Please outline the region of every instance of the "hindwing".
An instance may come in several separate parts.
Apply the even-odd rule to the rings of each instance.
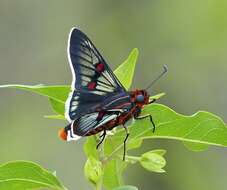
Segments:
[[[73,140],[77,139],[78,136],[85,136],[90,132],[95,130],[109,122],[109,121],[114,120],[118,117],[118,113],[114,112],[106,114],[104,114],[101,118],[99,112],[95,112],[93,113],[87,114],[77,119],[72,122],[70,132],[71,136],[69,140]]]

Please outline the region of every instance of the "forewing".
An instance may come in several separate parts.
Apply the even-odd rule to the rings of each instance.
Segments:
[[[103,100],[114,95],[114,94],[127,91],[124,88],[113,73],[112,71],[106,63],[106,62],[93,44],[85,34],[79,30],[74,27],[69,34],[68,45],[68,56],[69,62],[73,77],[72,85],[71,86],[72,90],[66,103],[66,109],[65,114],[66,118],[70,121],[75,119],[79,117],[84,114],[88,113],[96,110],[93,108],[97,108]]]
[[[124,88],[113,73],[109,67],[106,62],[96,48],[86,35],[77,28],[73,28],[69,34],[68,47],[68,57],[72,72],[74,76],[75,80],[71,85],[78,90],[82,89],[90,91],[93,93],[101,94],[116,91],[122,91]],[[95,89],[89,88],[89,82],[97,82]]]

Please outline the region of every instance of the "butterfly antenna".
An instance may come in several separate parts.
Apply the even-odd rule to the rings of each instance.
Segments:
[[[158,76],[150,83],[146,89],[147,90],[148,89],[157,81],[164,75],[167,73],[168,69],[167,65],[163,65],[163,69],[162,73]]]

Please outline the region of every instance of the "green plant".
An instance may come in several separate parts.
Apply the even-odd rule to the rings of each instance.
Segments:
[[[103,187],[108,190],[114,189],[117,190],[136,190],[136,187],[128,186],[122,186],[124,183],[122,177],[123,171],[130,165],[139,163],[144,168],[150,171],[160,173],[165,172],[164,167],[166,163],[164,158],[165,150],[160,149],[156,150],[152,150],[141,155],[137,156],[130,154],[130,150],[140,148],[144,139],[149,139],[160,138],[180,140],[190,149],[195,151],[204,150],[210,145],[223,146],[227,146],[227,129],[225,123],[217,116],[208,112],[200,111],[190,116],[185,116],[177,113],[165,106],[160,104],[154,104],[144,107],[143,114],[149,113],[153,116],[156,127],[155,133],[152,132],[152,127],[150,121],[146,119],[138,121],[134,121],[129,128],[130,134],[127,146],[127,151],[126,162],[122,161],[123,141],[125,137],[125,132],[120,127],[110,133],[98,151],[95,147],[98,139],[98,135],[94,136],[88,137],[84,146],[84,150],[87,157],[87,161],[84,168],[84,172],[87,179],[94,185],[95,189],[99,190]],[[58,180],[55,174],[47,171],[34,163],[25,161],[15,161],[0,166],[0,189],[5,190],[12,188],[19,190],[26,189],[39,188],[66,189]],[[56,115],[45,116],[46,118],[57,119],[64,119],[64,104],[70,91],[70,86],[53,86],[37,85],[33,86],[19,85],[2,85],[1,88],[15,88],[30,91],[45,96],[49,99],[52,108]],[[115,73],[126,89],[130,88],[138,55],[138,50],[134,49],[125,62],[120,65],[115,71]],[[165,94],[162,93],[152,97],[158,99]]]

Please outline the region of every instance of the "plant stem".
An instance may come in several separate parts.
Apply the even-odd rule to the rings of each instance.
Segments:
[[[141,158],[136,156],[127,156],[126,154],[126,161],[131,162],[129,163],[133,164],[137,162],[140,161]]]
[[[96,188],[94,189],[98,190],[102,190],[102,187],[103,179],[102,177],[96,185]]]
[[[101,147],[97,150],[98,152],[99,161],[102,163],[102,169],[104,169],[104,162],[103,161],[105,160],[104,149],[104,142],[99,146]],[[102,190],[103,177],[101,177],[99,181],[96,185],[96,190]],[[98,140],[97,136],[95,136],[96,142],[98,142]]]

